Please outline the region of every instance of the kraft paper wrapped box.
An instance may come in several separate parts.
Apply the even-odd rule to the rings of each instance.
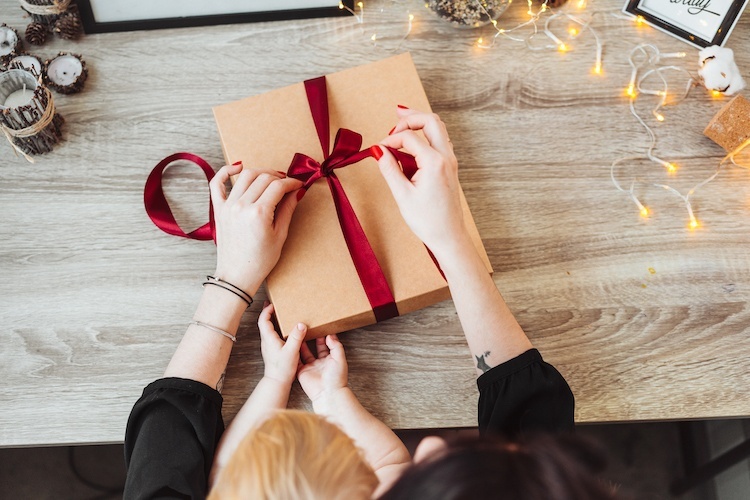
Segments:
[[[328,178],[322,177],[312,184],[297,207],[280,260],[267,279],[267,292],[274,306],[282,334],[286,337],[298,321],[309,325],[308,339],[341,332],[375,323],[376,316],[345,241]],[[394,298],[398,314],[405,314],[449,298],[447,284],[427,249],[406,225],[374,159],[367,158],[334,171],[370,245]],[[317,162],[324,162],[325,122],[314,122],[305,82],[215,107],[214,112],[227,165],[241,160],[245,168],[258,167],[286,170],[297,153],[305,154]],[[362,135],[362,151],[378,143],[397,122],[396,109],[398,104],[430,112],[430,106],[409,53],[328,75],[325,80],[329,121],[329,152],[340,127]],[[491,274],[491,266],[462,193],[465,222],[473,242]],[[315,126],[324,132],[320,136]]]

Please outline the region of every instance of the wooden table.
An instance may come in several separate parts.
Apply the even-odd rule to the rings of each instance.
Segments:
[[[490,39],[493,29],[456,30],[431,15],[419,2],[367,2],[364,26],[351,17],[86,36],[76,43],[58,40],[31,51],[48,58],[63,49],[82,53],[91,70],[84,93],[55,99],[66,120],[64,142],[31,166],[1,143],[0,278],[0,446],[122,442],[128,412],[146,384],[160,376],[183,333],[199,297],[202,277],[214,269],[214,245],[170,237],[153,227],[143,210],[144,181],[155,162],[175,151],[192,151],[220,167],[222,155],[211,106],[410,50],[434,108],[446,122],[456,148],[463,187],[496,273],[495,281],[535,345],[567,378],[577,398],[576,420],[580,423],[750,416],[750,307],[750,177],[745,169],[731,167],[693,197],[701,228],[690,232],[680,199],[654,187],[637,191],[654,215],[643,220],[629,197],[613,188],[609,165],[616,157],[644,154],[648,136],[631,115],[623,91],[631,74],[627,53],[640,42],[655,43],[663,52],[686,51],[689,57],[676,63],[696,72],[698,51],[672,37],[614,16],[623,1],[597,0],[594,25],[604,42],[604,76],[593,75],[594,38],[584,32],[566,54],[553,50],[531,51],[521,43],[499,38],[495,48],[483,50],[473,45],[478,36]],[[477,395],[473,364],[451,301],[344,335],[350,366],[350,383],[366,407],[394,428],[475,426]],[[683,103],[665,110],[666,122],[656,125],[659,155],[681,166],[674,180],[643,163],[640,175],[670,183],[684,191],[713,173],[724,152],[701,133],[723,103],[697,87]],[[242,323],[224,390],[226,420],[231,419],[263,373],[255,322],[263,292]],[[206,219],[207,192],[197,168],[172,167],[165,187],[184,226],[196,227]],[[743,17],[728,42],[746,76],[750,76],[750,17]],[[0,0],[1,19],[23,32],[27,23],[14,0]],[[525,5],[515,5],[499,20],[510,27],[524,17]],[[402,44],[408,9],[415,14],[414,29]],[[290,405],[306,407],[303,392],[295,385]]]

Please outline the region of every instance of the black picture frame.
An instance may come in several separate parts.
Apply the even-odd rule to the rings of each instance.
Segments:
[[[644,3],[654,0],[627,0],[622,12],[633,16],[642,18],[645,22],[658,29],[681,39],[690,44],[700,48],[716,45],[723,46],[730,34],[749,0],[733,0],[723,17],[719,26],[710,38],[706,37],[677,25],[674,19],[669,19],[666,15],[658,14],[646,9]],[[696,15],[705,13],[699,6],[686,6],[682,5],[688,9],[699,9]],[[708,12],[712,15],[721,15],[717,12]],[[672,2],[678,5],[683,2]]]
[[[87,34],[148,30],[243,23],[315,18],[351,15],[350,9],[354,9],[354,0],[342,0],[341,4],[347,8],[341,8],[337,1],[336,6],[311,8],[295,8],[256,12],[247,12],[198,16],[178,16],[166,18],[143,19],[112,22],[101,22],[97,20],[92,7],[92,0],[77,0],[84,31]]]

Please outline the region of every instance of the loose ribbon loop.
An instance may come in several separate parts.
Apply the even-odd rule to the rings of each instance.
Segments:
[[[168,234],[198,240],[215,240],[215,227],[212,206],[209,198],[209,222],[189,233],[185,233],[176,222],[163,191],[162,184],[163,173],[170,164],[178,160],[186,160],[196,164],[202,169],[209,183],[215,174],[211,166],[204,160],[198,156],[190,153],[182,152],[170,155],[159,162],[154,168],[147,179],[144,191],[144,203],[147,214],[157,227]]]

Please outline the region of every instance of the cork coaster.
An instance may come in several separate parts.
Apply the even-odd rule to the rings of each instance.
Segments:
[[[719,145],[729,153],[733,151],[750,137],[750,102],[741,95],[737,95],[723,107],[712,119],[704,131],[704,134]]]

